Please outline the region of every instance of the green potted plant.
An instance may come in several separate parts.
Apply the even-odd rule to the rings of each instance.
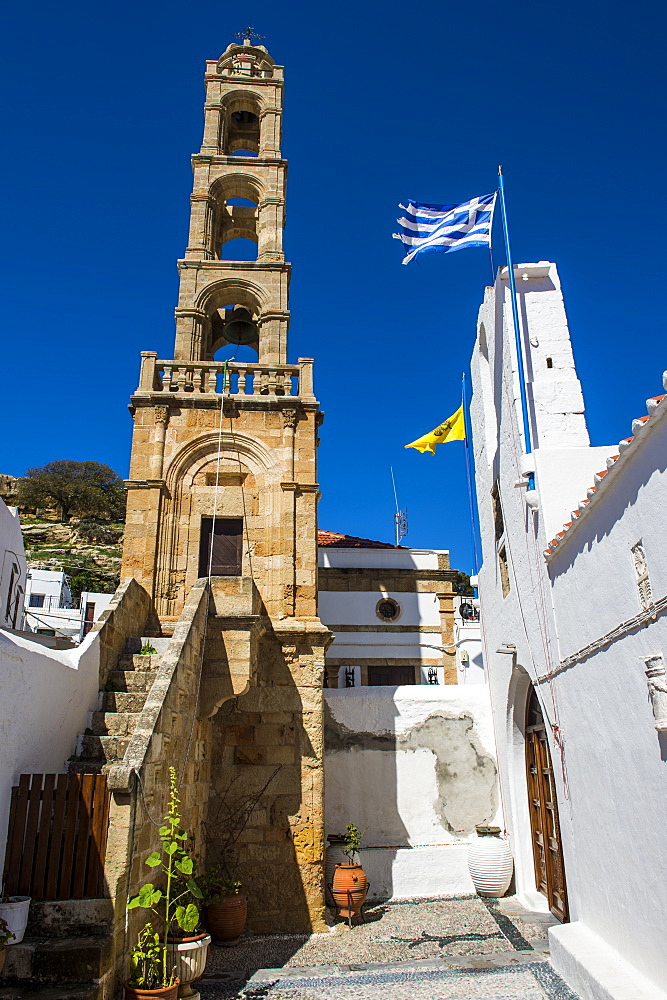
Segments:
[[[131,976],[125,987],[125,1000],[141,1000],[148,997],[158,1000],[176,1000],[179,983],[179,962],[174,960],[179,951],[170,947],[170,932],[177,927],[187,935],[192,935],[199,923],[199,909],[193,899],[201,899],[201,891],[193,878],[194,863],[186,848],[188,836],[181,828],[175,769],[170,767],[169,809],[159,832],[162,850],[153,852],[146,860],[147,866],[159,870],[164,877],[164,889],[150,883],[144,884],[137,895],[128,902],[128,909],[141,908],[151,910],[162,926],[161,931],[156,931],[150,922],[145,925],[131,954]]]
[[[368,886],[368,880],[360,863],[356,860],[361,844],[362,832],[352,823],[347,823],[342,850],[348,861],[336,864],[333,879],[332,894],[341,917],[348,920],[350,926],[353,917],[357,916],[361,911],[366,898]]]
[[[1,976],[5,960],[5,948],[7,944],[14,940],[15,936],[4,919],[0,918],[0,974]]]

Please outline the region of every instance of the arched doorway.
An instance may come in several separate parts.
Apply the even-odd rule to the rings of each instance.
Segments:
[[[527,705],[526,726],[526,767],[536,888],[547,897],[550,910],[562,923],[568,920],[567,895],[555,785],[551,758],[542,711],[535,689],[531,687]]]

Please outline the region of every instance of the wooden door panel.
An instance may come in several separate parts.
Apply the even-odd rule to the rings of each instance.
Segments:
[[[209,563],[211,576],[229,575],[239,577],[242,573],[243,520],[239,518],[216,518],[214,523],[213,518],[202,518],[200,546],[199,577],[209,576]]]
[[[555,786],[551,759],[542,712],[534,689],[528,704],[526,734],[526,768],[536,888],[546,896],[552,913],[562,921],[568,920],[567,897]]]

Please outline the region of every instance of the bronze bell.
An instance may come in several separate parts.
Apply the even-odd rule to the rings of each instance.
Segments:
[[[228,343],[239,345],[250,345],[256,343],[258,339],[258,333],[256,324],[252,319],[251,315],[247,309],[238,307],[234,309],[225,311],[231,316],[225,323],[224,327],[223,334]]]

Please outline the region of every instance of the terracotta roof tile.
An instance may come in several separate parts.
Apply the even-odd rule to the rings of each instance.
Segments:
[[[573,520],[579,520],[598,492],[598,488],[607,485],[601,481],[606,477],[620,457],[634,442],[638,433],[642,434],[645,427],[658,407],[667,397],[667,393],[649,398],[646,402],[648,414],[634,419],[632,423],[633,435],[619,442],[619,454],[610,456],[607,460],[607,469],[595,474],[594,478],[596,485],[592,485],[587,492],[587,498],[579,502],[579,510],[572,512]],[[567,522],[564,526],[564,531],[558,532],[556,537],[549,542],[548,548],[544,550],[547,558],[553,554],[568,530],[572,528],[574,522]],[[663,375],[663,383],[667,389],[667,371]]]
[[[405,547],[388,543],[322,530],[318,530],[318,546],[323,547],[356,548],[377,548],[400,549]]]

